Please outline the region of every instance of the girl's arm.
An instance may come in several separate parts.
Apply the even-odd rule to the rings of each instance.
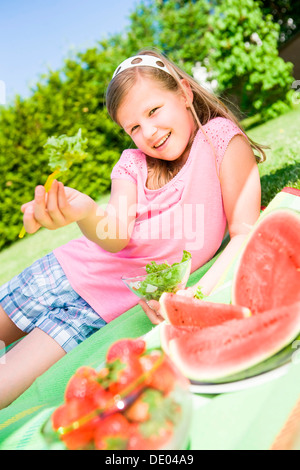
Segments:
[[[227,219],[230,241],[216,261],[209,270],[191,290],[193,293],[200,285],[203,293],[207,296],[219,281],[222,275],[240,248],[249,232],[259,217],[261,202],[261,195],[260,178],[256,161],[251,146],[244,137],[240,135],[236,135],[231,141],[224,155],[220,170],[220,178],[224,208]]]
[[[105,210],[100,207],[95,203],[92,211],[85,219],[78,221],[78,225],[84,235],[88,238],[96,243],[109,252],[117,252],[122,250],[129,242],[132,232],[136,216],[136,205],[137,201],[136,188],[136,183],[122,179],[112,179],[111,194],[110,199]]]
[[[24,214],[23,220],[25,229],[29,233],[34,233],[42,226],[50,230],[54,230],[74,222],[77,222],[83,234],[88,238],[106,250],[112,252],[117,252],[123,249],[128,243],[130,239],[136,215],[136,185],[132,182],[120,179],[113,179],[110,200],[105,210],[99,207],[93,199],[86,195],[72,188],[65,187],[62,183],[55,180],[51,188],[47,194],[43,186],[37,186],[34,200],[23,205],[21,209]]]

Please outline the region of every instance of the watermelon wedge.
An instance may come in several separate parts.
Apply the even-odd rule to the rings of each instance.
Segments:
[[[277,209],[264,216],[254,229],[239,259],[233,279],[232,294],[232,303],[249,307],[253,315],[274,308],[300,301],[300,212],[288,209]]]
[[[191,332],[188,327],[181,328],[166,324],[161,328],[161,344],[181,372],[191,380],[199,382],[209,382],[235,374],[263,361],[272,356],[289,344],[296,338],[300,330],[300,301],[290,305],[284,306],[266,311],[261,315],[257,315],[238,320],[232,320],[216,326],[212,326],[204,329],[192,327]]]
[[[160,299],[161,312],[166,321],[175,326],[195,326],[204,328],[206,327],[218,325],[230,320],[249,317],[252,314],[248,308],[237,305],[209,302],[190,297],[164,292]]]
[[[161,348],[166,354],[170,356],[170,352],[169,347],[170,341],[180,337],[184,335],[188,335],[187,337],[192,333],[198,332],[202,328],[196,327],[174,326],[168,323],[163,322],[160,326],[160,340]]]

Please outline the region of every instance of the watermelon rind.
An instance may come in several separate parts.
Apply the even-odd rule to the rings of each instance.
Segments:
[[[299,335],[300,327],[300,301],[295,304],[274,309],[259,315],[242,320],[232,320],[221,325],[198,330],[187,335],[183,334],[174,339],[169,339],[167,352],[180,371],[192,381],[207,383],[212,383],[221,379],[232,380],[233,375],[237,381],[236,374],[246,370],[277,354],[293,341]]]
[[[227,383],[236,382],[257,376],[278,368],[282,366],[291,362],[292,357],[295,352],[295,347],[293,346],[296,341],[300,341],[300,334],[297,337],[293,339],[291,343],[279,351],[279,352],[265,360],[251,367],[236,374],[231,375],[224,378],[217,379],[211,382],[215,384]],[[193,383],[201,383],[199,382],[192,382]]]
[[[300,333],[295,339],[277,353],[270,357],[238,373],[231,375],[227,376],[226,378],[222,377],[219,379],[215,379],[208,383],[217,384],[236,382],[257,376],[273,370],[279,367],[291,362],[291,358],[295,352],[294,342],[300,341]],[[160,324],[160,345],[166,354],[170,354],[168,346],[168,332],[171,327],[172,326],[165,323]],[[192,384],[200,384],[204,382],[190,380]]]
[[[292,303],[300,300],[300,213],[292,209],[275,209],[266,214],[253,228],[239,257],[234,271],[231,294],[231,303],[237,305],[244,305],[250,308],[253,314]]]

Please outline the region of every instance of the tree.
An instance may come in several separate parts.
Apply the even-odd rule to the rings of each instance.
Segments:
[[[292,72],[292,64],[284,62],[278,55],[277,45],[279,34],[279,25],[274,23],[272,15],[263,16],[259,3],[254,0],[225,0],[221,1],[211,0],[154,0],[147,2],[148,13],[153,22],[152,35],[154,44],[189,73],[193,73],[193,68],[197,62],[206,68],[211,80],[216,80],[218,84],[217,93],[223,98],[229,98],[237,104],[242,113],[239,117],[250,117],[258,114],[261,122],[286,111],[289,107],[291,85],[293,81]],[[135,19],[135,24],[141,19],[138,15]]]
[[[280,32],[278,40],[278,45],[280,46],[284,44],[299,32],[300,24],[300,11],[298,2],[291,0],[261,0],[261,8],[264,16],[271,14],[274,20],[278,24],[280,28]]]
[[[277,44],[279,32],[279,27],[273,20],[272,16],[268,15],[264,18],[258,4],[253,0],[225,0],[217,7],[209,18],[209,25],[202,42],[206,57],[208,57],[208,67],[215,72],[214,76],[217,80],[219,85],[218,91],[222,94],[229,95],[234,95],[238,98],[237,102],[242,112],[249,116],[259,113],[261,122],[288,110],[291,85],[293,81],[292,72],[293,64],[284,62],[278,55]]]

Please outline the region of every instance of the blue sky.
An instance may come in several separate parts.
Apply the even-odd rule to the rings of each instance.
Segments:
[[[48,68],[55,70],[63,67],[63,61],[70,51],[84,50],[95,45],[98,40],[111,34],[121,32],[129,22],[128,17],[139,2],[135,0],[0,0],[0,89],[5,84],[6,103],[12,100],[15,94],[19,94],[24,98],[30,94],[30,86],[34,86],[41,74],[47,72]]]

